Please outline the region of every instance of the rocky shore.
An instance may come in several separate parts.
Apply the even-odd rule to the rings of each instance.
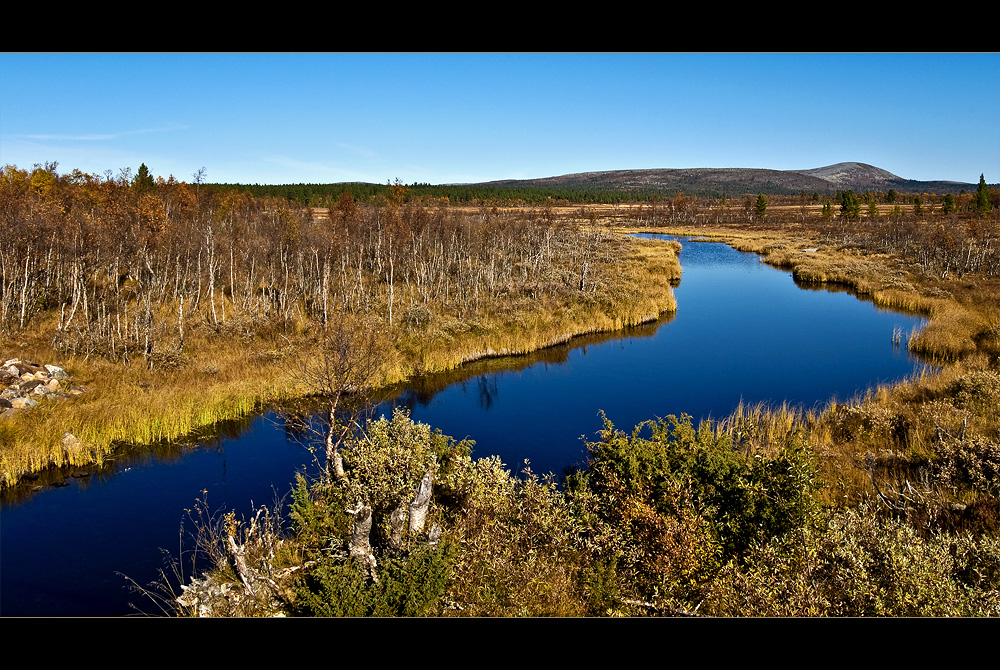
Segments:
[[[0,368],[0,384],[4,387],[0,394],[0,418],[6,418],[22,411],[30,409],[47,400],[69,399],[84,393],[87,390],[72,383],[71,377],[63,368],[49,364],[39,364],[16,358],[5,361]]]

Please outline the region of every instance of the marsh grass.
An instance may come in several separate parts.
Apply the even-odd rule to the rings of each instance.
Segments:
[[[1000,375],[987,355],[976,354],[937,370],[926,369],[897,386],[872,389],[849,402],[832,404],[811,426],[808,437],[819,458],[821,476],[829,486],[819,494],[827,506],[854,505],[871,496],[882,497],[886,505],[899,505],[898,511],[918,518],[921,525],[935,524],[954,529],[973,522],[976,508],[991,505],[1000,486],[1000,420],[995,409],[1000,405]]]
[[[657,320],[661,314],[676,311],[676,303],[671,286],[680,275],[680,265],[676,256],[677,245],[648,245],[626,238],[619,247],[621,255],[608,259],[595,273],[597,279],[585,290],[566,289],[555,297],[534,298],[528,292],[519,296],[508,295],[472,319],[460,319],[447,315],[435,315],[424,329],[402,334],[399,346],[414,367],[400,372],[400,379],[414,373],[427,373],[453,369],[459,365],[480,359],[523,354],[565,343],[576,336],[616,331]]]
[[[0,421],[0,488],[16,484],[24,475],[50,467],[75,466],[106,462],[123,445],[150,445],[178,439],[219,422],[250,415],[266,405],[285,402],[310,394],[301,377],[303,361],[316,354],[319,326],[302,320],[255,321],[240,317],[216,323],[205,313],[189,315],[181,350],[175,310],[164,308],[158,318],[152,355],[106,357],[95,354],[73,354],[53,349],[54,319],[39,319],[37,329],[0,342],[5,355],[62,365],[87,392],[73,400],[43,402],[34,410]],[[584,290],[564,285],[559,293],[545,292],[536,299],[529,286],[519,295],[496,296],[477,313],[458,315],[433,304],[426,312],[432,318],[415,324],[398,321],[391,327],[381,321],[382,351],[387,360],[379,386],[399,383],[415,375],[445,371],[479,359],[522,354],[567,342],[575,336],[614,331],[655,320],[677,308],[670,285],[680,274],[675,245],[646,245],[629,238],[615,238],[609,242],[607,254],[595,259]],[[67,450],[61,443],[66,432],[81,440],[82,448]]]
[[[910,351],[935,361],[956,361],[973,353],[978,350],[977,340],[991,329],[991,320],[987,314],[969,309],[964,306],[940,300],[934,300],[929,322],[923,330],[909,339],[908,347]]]
[[[818,418],[815,413],[791,406],[786,403],[773,407],[766,404],[747,405],[741,401],[729,415],[711,424],[716,438],[720,439],[725,435],[748,454],[757,454],[773,459],[797,439],[804,439]]]
[[[125,365],[101,359],[72,357],[59,361],[87,391],[73,400],[44,401],[31,411],[22,412],[0,423],[0,466],[8,484],[14,484],[22,475],[51,466],[78,466],[94,463],[103,464],[122,443],[150,445],[179,438],[223,420],[247,416],[261,408],[263,404],[292,397],[297,389],[285,366],[279,362],[264,363],[252,359],[252,352],[228,346],[220,340],[193,338],[188,349],[189,362],[180,368],[167,370],[149,369],[142,360]],[[84,445],[79,449],[65,449],[61,443],[66,432],[72,433]],[[53,360],[36,350],[23,357],[34,356],[41,360]],[[217,374],[208,375],[203,372],[208,367],[219,369]]]
[[[816,493],[825,506],[855,505],[880,491],[919,491],[924,509],[909,508],[908,514],[940,524],[963,524],[975,514],[969,510],[991,504],[991,487],[997,487],[996,442],[1000,429],[997,361],[1000,354],[1000,293],[996,280],[931,276],[886,254],[868,253],[861,249],[834,245],[817,234],[793,227],[788,229],[736,230],[677,229],[668,232],[686,235],[697,233],[728,244],[739,250],[760,254],[763,262],[791,270],[797,282],[842,286],[882,308],[926,316],[926,326],[911,333],[894,332],[892,340],[932,365],[895,387],[878,387],[846,402],[832,402],[825,410],[797,416],[792,423],[804,432],[819,461],[819,477],[827,484]],[[756,439],[765,446],[776,428],[778,439],[789,423],[775,415],[775,410],[741,407],[717,425],[717,430],[759,433]]]

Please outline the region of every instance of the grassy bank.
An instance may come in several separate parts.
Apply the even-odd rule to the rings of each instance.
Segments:
[[[345,452],[346,475],[336,481],[298,481],[289,513],[290,533],[279,531],[278,514],[261,507],[248,524],[232,516],[198,527],[199,544],[215,561],[213,570],[189,582],[182,598],[166,584],[161,592],[179,614],[205,616],[644,616],[995,616],[1000,614],[1000,548],[995,525],[954,525],[956,508],[930,496],[922,480],[907,488],[882,486],[878,498],[829,501],[822,494],[831,486],[817,475],[817,461],[827,458],[813,446],[827,419],[782,408],[742,407],[722,421],[694,426],[688,416],[650,421],[629,434],[606,422],[599,440],[588,444],[591,458],[588,470],[570,475],[561,486],[527,472],[515,478],[496,457],[471,460],[467,443],[458,443],[410,420],[402,410],[368,425],[365,435]],[[422,526],[412,525],[417,490],[425,480],[434,482]],[[839,439],[862,432],[848,423]]]
[[[819,471],[826,485],[816,493],[827,505],[857,504],[868,496],[906,498],[901,490],[923,481],[922,502],[937,511],[921,511],[951,517],[950,523],[997,526],[996,476],[1000,470],[1000,458],[996,454],[1000,423],[996,410],[1000,405],[1000,284],[993,278],[978,276],[940,277],[888,254],[877,254],[855,247],[838,245],[816,232],[794,228],[743,230],[681,227],[669,230],[671,234],[711,237],[742,251],[760,254],[762,261],[791,271],[796,281],[808,284],[845,287],[859,297],[884,308],[925,315],[929,321],[921,332],[900,334],[910,351],[938,367],[938,373],[926,373],[896,386],[873,389],[864,396],[829,406],[823,413],[803,415],[797,419],[817,457]],[[786,410],[771,410],[750,425],[787,424]]]
[[[151,444],[180,437],[223,420],[245,416],[270,403],[278,403],[308,394],[301,375],[303,362],[315,355],[323,331],[317,323],[305,319],[250,322],[236,317],[215,325],[204,313],[186,318],[182,350],[177,347],[177,325],[169,320],[177,311],[165,308],[160,322],[161,346],[150,356],[138,355],[126,362],[57,351],[52,345],[57,324],[54,316],[36,319],[34,327],[0,341],[2,357],[60,364],[87,392],[73,400],[49,401],[0,422],[0,480],[3,486],[15,485],[24,475],[52,466],[83,466],[106,461],[123,444]],[[577,281],[541,292],[531,285],[483,300],[482,308],[465,314],[431,304],[424,319],[398,319],[390,326],[385,305],[373,305],[371,313],[344,315],[350,319],[376,319],[384,358],[388,359],[380,384],[398,383],[414,375],[447,370],[477,359],[530,352],[588,333],[607,332],[652,320],[677,308],[669,285],[680,276],[675,245],[640,243],[608,234],[598,245],[581,288]],[[67,431],[83,442],[80,449],[65,449],[61,441]],[[223,309],[224,296],[216,307],[218,313],[237,313],[232,303]]]
[[[907,345],[938,363],[940,370],[811,413],[788,407],[740,406],[729,416],[695,426],[687,416],[651,421],[629,434],[606,423],[599,440],[590,444],[590,466],[556,486],[552,479],[511,475],[496,458],[470,459],[466,448],[399,414],[369,426],[367,435],[345,451],[346,477],[337,481],[298,482],[291,513],[292,536],[283,535],[262,509],[250,525],[229,517],[226,527],[204,527],[201,541],[214,552],[216,570],[191,583],[180,612],[219,615],[367,615],[522,616],[526,615],[993,616],[1000,614],[1000,420],[1000,376],[990,282],[946,280],[914,271],[893,258],[829,244],[804,232],[760,230],[753,233],[686,229],[671,232],[715,237],[793,271],[801,282],[845,286],[877,304],[922,312],[939,335],[913,334]],[[412,501],[420,481],[431,474],[435,483],[426,528],[397,532],[391,520]],[[410,342],[445,337],[429,328],[409,331]],[[655,255],[635,267],[649,267],[666,246],[654,242],[640,246]],[[362,534],[355,516],[369,514],[372,526]],[[447,321],[430,321],[436,330],[448,332]],[[583,314],[590,300],[575,305]]]
[[[807,284],[845,287],[859,297],[883,308],[923,315],[929,318],[926,328],[907,340],[910,351],[935,362],[956,361],[979,351],[994,356],[1000,352],[1000,281],[994,278],[975,276],[944,278],[927,273],[915,264],[907,264],[888,254],[870,253],[863,249],[832,244],[817,233],[797,228],[741,230],[702,227],[694,228],[678,227],[646,231],[707,237],[726,243],[738,250],[759,254],[763,262],[791,271],[796,281]]]

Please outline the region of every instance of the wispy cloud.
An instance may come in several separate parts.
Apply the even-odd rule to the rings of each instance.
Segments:
[[[310,179],[316,181],[345,181],[366,180],[367,176],[353,168],[346,168],[333,164],[323,162],[299,160],[285,155],[261,156],[262,162],[278,167],[288,174],[311,175]]]
[[[71,134],[24,134],[16,135],[16,137],[38,141],[111,141],[133,135],[179,131],[189,128],[190,126],[182,125],[158,128],[140,129],[115,133]]]
[[[365,158],[372,159],[376,158],[377,156],[376,152],[366,148],[344,143],[338,143],[335,145],[344,150]]]

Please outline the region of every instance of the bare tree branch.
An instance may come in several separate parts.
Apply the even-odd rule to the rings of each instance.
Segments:
[[[325,437],[325,446],[328,477],[341,481],[345,476],[340,448],[351,436],[358,425],[360,416],[370,403],[375,388],[383,379],[385,373],[387,344],[382,343],[374,320],[353,318],[340,314],[333,317],[326,325],[323,332],[318,355],[302,362],[301,378],[313,392],[328,401],[328,426]],[[348,408],[341,401],[350,394],[353,401]]]

